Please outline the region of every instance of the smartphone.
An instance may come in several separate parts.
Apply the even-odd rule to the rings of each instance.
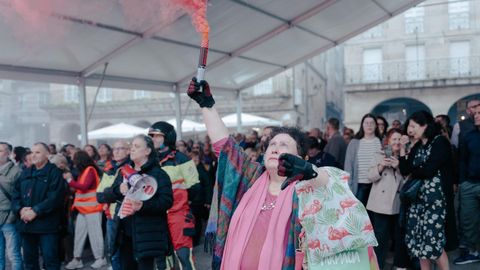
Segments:
[[[391,145],[387,145],[384,150],[385,156],[386,158],[390,158],[392,155],[393,154]]]

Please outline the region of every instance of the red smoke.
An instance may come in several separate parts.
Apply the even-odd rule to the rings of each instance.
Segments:
[[[131,27],[142,32],[152,28],[159,31],[179,17],[184,13],[189,14],[196,31],[201,34],[202,44],[208,44],[209,25],[206,16],[207,0],[120,0],[121,5],[124,13],[130,26]]]
[[[15,36],[28,44],[38,43],[41,39],[45,39],[47,33],[50,40],[63,31],[61,24],[54,24],[52,20],[49,16],[53,11],[54,7],[59,6],[62,4],[60,0],[39,0],[35,1],[17,0],[8,0],[3,2],[0,10],[0,14],[3,19],[13,30]]]
[[[197,32],[201,34],[202,42],[202,47],[207,47],[208,47],[208,36],[210,30],[206,15],[207,4],[207,0],[172,0],[176,4],[180,6],[184,9],[190,14],[192,18],[192,22]],[[203,44],[207,44],[206,46]]]
[[[154,34],[159,32],[177,18],[186,13],[190,16],[197,32],[201,34],[202,46],[208,47],[208,39],[209,27],[206,15],[207,0],[132,0],[100,1],[96,0],[84,1],[58,0],[0,0],[0,23],[4,22],[10,26],[16,37],[30,45],[35,46],[39,43],[62,42],[61,38],[68,34],[73,23],[56,18],[52,18],[52,14],[68,15],[77,18],[101,22],[139,32],[147,32]],[[118,8],[123,11],[124,21],[118,20],[114,15]],[[121,23],[121,25],[114,25],[113,21]]]
[[[65,15],[79,18],[83,14],[88,14],[89,18],[96,17],[101,18],[110,13],[113,8],[112,4],[107,4],[106,1],[88,1],[88,3],[81,1],[59,0],[0,0],[0,23],[4,23],[8,25],[15,37],[29,47],[37,47],[41,44],[63,42],[64,36],[68,34],[73,23],[65,20],[60,19],[55,15]]]

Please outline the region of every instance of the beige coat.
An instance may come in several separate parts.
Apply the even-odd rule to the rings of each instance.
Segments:
[[[386,167],[380,175],[378,171],[378,164],[382,161],[384,157],[383,153],[376,154],[376,155],[373,163],[369,170],[368,176],[368,180],[373,183],[366,208],[371,211],[382,214],[391,215],[398,214],[400,209],[399,191],[404,182],[404,178],[397,167],[397,169]]]

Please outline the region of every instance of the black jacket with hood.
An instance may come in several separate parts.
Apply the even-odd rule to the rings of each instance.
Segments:
[[[157,181],[158,187],[153,197],[148,200],[143,202],[142,208],[133,215],[120,220],[118,214],[121,203],[118,203],[114,220],[115,220],[114,233],[115,236],[109,246],[114,249],[109,251],[113,254],[122,242],[122,239],[125,235],[132,238],[134,255],[135,259],[140,259],[148,257],[164,257],[169,251],[169,240],[167,218],[167,210],[173,205],[173,195],[171,182],[166,172],[161,169],[156,160],[150,160],[140,168],[139,174],[146,174],[152,177]],[[111,187],[104,190],[105,197],[115,199],[117,203],[122,201],[124,197],[120,191],[120,186],[123,181],[123,177],[120,172]]]

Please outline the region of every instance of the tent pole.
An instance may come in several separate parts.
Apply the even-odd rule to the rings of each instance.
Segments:
[[[237,115],[237,131],[238,133],[242,132],[242,121],[241,117],[242,113],[242,104],[241,91],[239,90],[237,90],[236,111]]]
[[[182,138],[182,123],[181,104],[180,93],[178,89],[178,85],[176,84],[175,83],[172,87],[172,89],[175,95],[175,106],[176,126],[177,140],[181,140]]]
[[[85,78],[82,77],[78,79],[78,85],[77,83],[79,98],[79,102],[80,110],[79,108],[80,116],[80,121],[81,139],[81,143],[83,146],[87,144],[88,144],[88,133],[87,120],[87,116],[86,111],[87,113],[86,96],[86,89]]]

